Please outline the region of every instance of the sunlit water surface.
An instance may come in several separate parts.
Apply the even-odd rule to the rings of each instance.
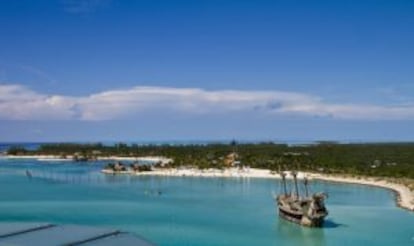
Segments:
[[[321,229],[303,228],[291,223],[280,220],[277,215],[272,193],[281,191],[278,180],[265,179],[176,177],[145,177],[101,174],[99,171],[104,163],[81,164],[69,162],[42,162],[34,160],[12,160],[0,159],[0,221],[29,221],[102,226],[125,230],[138,234],[159,245],[350,245],[354,246],[385,245],[414,245],[414,214],[396,207],[393,192],[385,189],[356,185],[347,185],[313,181],[312,186],[313,191],[326,191],[329,195],[327,206],[330,212],[325,227]],[[30,171],[32,178],[27,177],[26,170]]]

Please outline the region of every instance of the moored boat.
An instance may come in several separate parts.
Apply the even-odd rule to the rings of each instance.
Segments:
[[[294,192],[288,193],[286,185],[286,172],[281,172],[283,191],[282,193],[275,197],[277,203],[277,207],[280,218],[296,223],[303,226],[314,227],[322,227],[324,222],[325,217],[329,214],[325,206],[324,202],[327,197],[325,193],[320,192],[309,195],[308,186],[308,180],[304,177],[305,195],[303,196],[300,195],[299,192],[297,176],[297,172],[292,172],[294,188]]]

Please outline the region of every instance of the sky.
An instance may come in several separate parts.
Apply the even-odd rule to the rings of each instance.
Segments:
[[[350,141],[414,141],[414,1],[406,0],[340,0],[336,1],[240,0],[54,0],[37,1],[27,0],[0,0],[0,142],[77,141],[152,141],[197,140],[308,141],[327,140]]]

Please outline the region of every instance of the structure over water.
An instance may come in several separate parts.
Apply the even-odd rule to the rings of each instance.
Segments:
[[[154,245],[143,239],[134,235],[116,230],[86,226],[66,225],[59,225],[40,223],[0,223],[0,245],[13,245],[17,246],[34,245],[50,246],[63,245],[72,245],[70,246],[85,245],[98,245],[102,246],[109,245],[151,246]]]
[[[328,215],[328,212],[324,205],[324,201],[326,197],[326,194],[320,192],[309,195],[308,185],[308,181],[306,177],[304,178],[305,194],[304,196],[300,195],[299,192],[297,177],[297,172],[292,171],[294,190],[288,193],[286,181],[286,172],[280,172],[282,178],[282,182],[283,192],[275,197],[280,218],[305,226],[314,227],[323,227],[324,218]]]

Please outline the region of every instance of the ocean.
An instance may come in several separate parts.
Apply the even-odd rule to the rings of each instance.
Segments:
[[[119,229],[138,234],[158,245],[350,245],[354,246],[385,245],[414,245],[414,213],[398,208],[395,203],[395,194],[391,191],[380,188],[350,184],[339,184],[317,181],[311,183],[312,191],[326,191],[329,197],[326,203],[329,213],[324,229],[304,228],[279,219],[271,193],[280,192],[280,182],[273,179],[247,178],[213,178],[104,175],[99,172],[105,162],[82,163],[27,160],[16,160],[0,159],[0,217],[2,222],[44,222],[101,226]],[[31,178],[26,175],[26,169],[32,174]]]

